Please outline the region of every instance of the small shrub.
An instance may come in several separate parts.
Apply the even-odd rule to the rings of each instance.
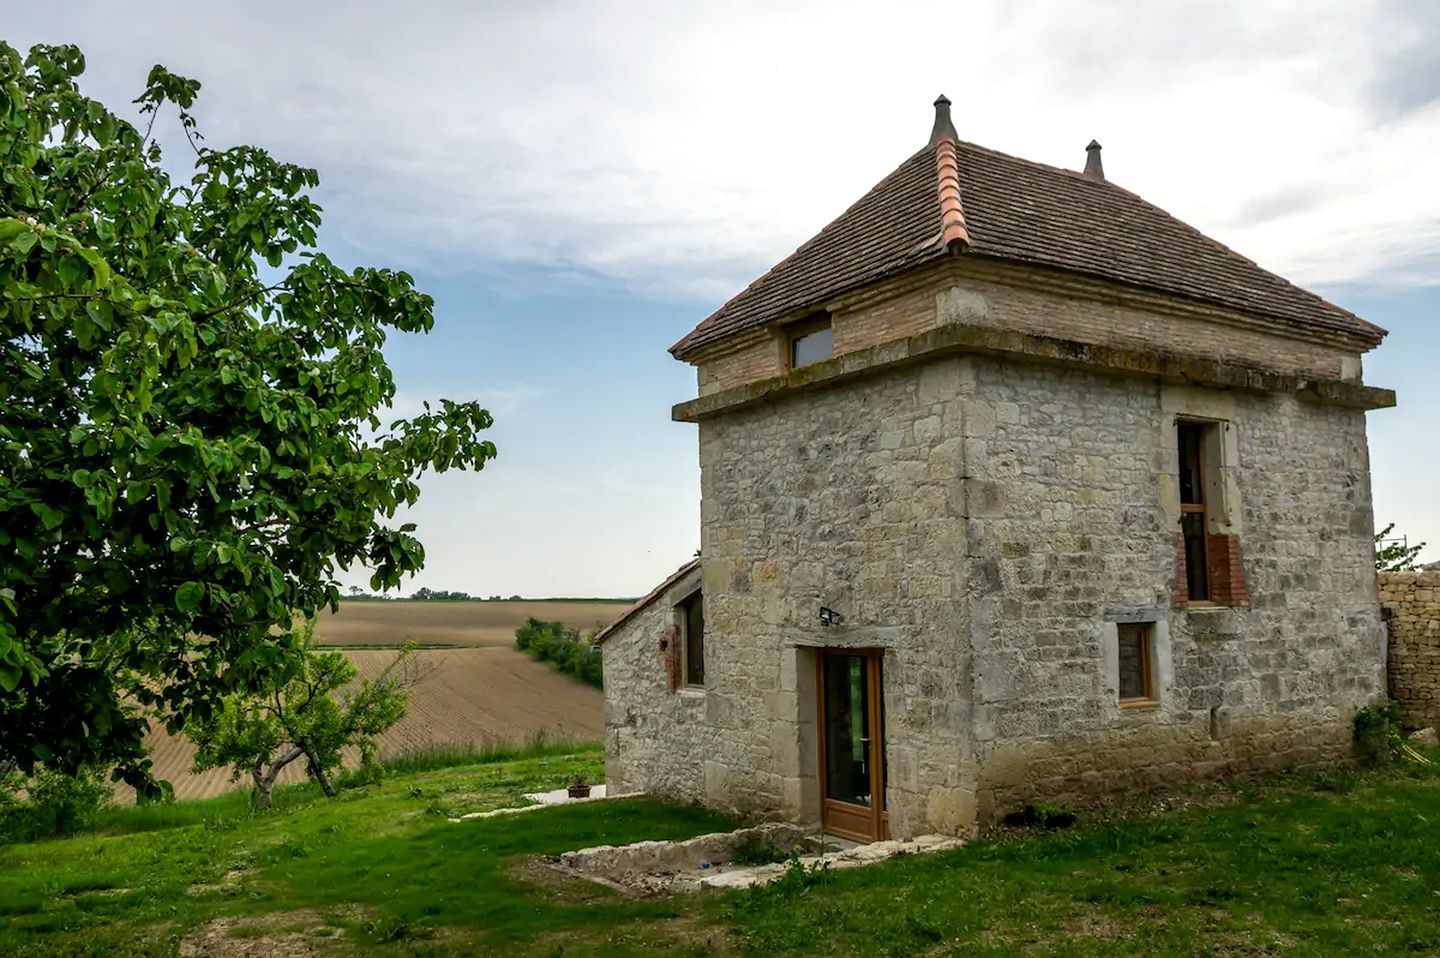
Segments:
[[[27,778],[17,773],[8,774],[0,785],[0,841],[23,842],[72,835],[92,827],[97,815],[112,802],[111,788],[99,770],[86,768],[73,776],[39,766],[33,776]]]
[[[1380,704],[1363,707],[1357,710],[1354,719],[1354,739],[1357,750],[1362,758],[1374,764],[1390,764],[1405,756],[1405,744],[1399,703],[1392,699]]]
[[[396,943],[431,938],[434,934],[432,929],[413,926],[408,920],[394,916],[386,916],[365,922],[365,930],[379,943]]]
[[[765,892],[782,897],[791,897],[828,882],[831,878],[829,861],[816,861],[807,866],[801,861],[797,852],[792,852],[789,857],[789,862],[781,878],[767,885],[751,887],[754,892]]]
[[[526,652],[538,660],[548,662],[562,672],[598,688],[604,686],[600,652],[591,641],[576,630],[557,622],[545,622],[531,617],[516,632],[515,649]]]

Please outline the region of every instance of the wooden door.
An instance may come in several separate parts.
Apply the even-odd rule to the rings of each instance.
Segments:
[[[826,649],[819,653],[820,725],[820,771],[822,798],[822,826],[828,831],[863,842],[885,838],[888,830],[885,809],[885,763],[882,653],[878,650]]]

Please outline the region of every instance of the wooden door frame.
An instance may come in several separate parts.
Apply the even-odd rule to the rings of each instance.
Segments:
[[[888,814],[885,803],[883,692],[883,649],[864,648],[823,647],[816,650],[818,726],[818,768],[821,827],[825,831],[863,842],[883,840],[889,837]],[[828,797],[828,771],[826,761],[826,703],[827,687],[825,671],[826,659],[833,656],[861,656],[867,659],[866,682],[867,708],[866,722],[870,740],[869,764],[871,791],[870,808]]]

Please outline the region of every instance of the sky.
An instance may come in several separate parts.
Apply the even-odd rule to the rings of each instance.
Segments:
[[[1368,415],[1376,515],[1440,560],[1435,411],[1440,408],[1440,184],[1440,4],[1430,0],[1141,0],[918,2],[438,2],[259,0],[228,4],[134,0],[0,0],[0,39],[22,49],[36,42],[77,43],[88,57],[83,90],[119,110],[139,93],[154,62],[203,83],[196,111],[210,146],[250,143],[321,172],[322,246],[337,262],[406,268],[437,301],[434,333],[390,340],[402,413],[431,398],[479,399],[493,412],[499,457],[481,472],[427,477],[413,514],[429,559],[408,585],[483,594],[640,596],[699,548],[699,479],[695,426],[670,422],[670,406],[695,395],[695,373],[665,350],[712,310],[825,224],[928,140],[935,96],[948,94],[961,138],[1034,160],[1079,169],[1091,137],[1103,142],[1106,176],[1284,276],[1390,330],[1388,341],[1365,359],[1366,381],[1398,390],[1400,406]],[[343,582],[365,585],[365,572],[352,569]]]

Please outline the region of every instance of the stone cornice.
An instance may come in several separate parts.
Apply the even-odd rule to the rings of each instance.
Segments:
[[[1352,382],[1284,374],[1255,366],[1157,351],[1139,351],[1100,346],[1066,339],[1030,335],[1009,330],[959,325],[952,325],[842,355],[774,377],[707,395],[675,406],[672,411],[673,420],[693,422],[795,394],[951,355],[982,355],[1018,362],[1046,364],[1204,387],[1292,395],[1304,400],[1361,409],[1387,408],[1396,404],[1394,391]]]

